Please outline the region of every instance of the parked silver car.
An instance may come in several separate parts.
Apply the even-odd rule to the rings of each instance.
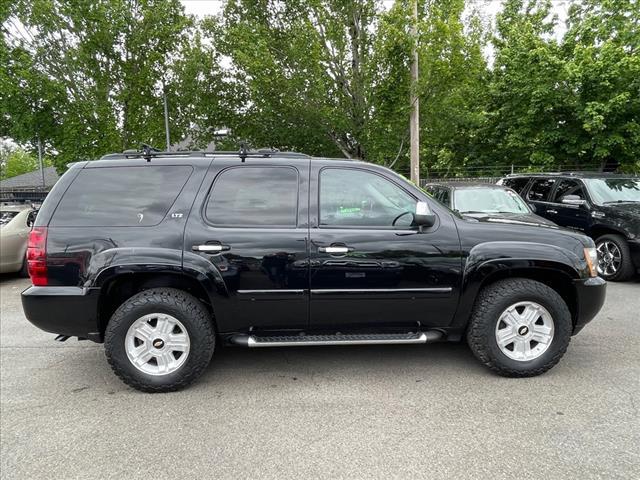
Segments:
[[[23,276],[27,276],[26,255],[28,236],[35,219],[37,211],[33,206],[27,205],[2,205],[0,208],[0,273],[20,272]]]

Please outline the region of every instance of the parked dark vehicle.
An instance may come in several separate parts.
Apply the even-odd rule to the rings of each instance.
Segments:
[[[484,183],[450,182],[429,183],[423,189],[441,203],[451,209],[456,211],[466,218],[484,222],[524,223],[536,225],[556,226],[553,222],[535,214],[516,192],[509,188],[499,185]]]
[[[632,277],[640,268],[640,178],[613,174],[591,173],[566,173],[564,174],[549,174],[515,175],[502,179],[500,183],[517,191],[539,215],[546,217],[561,226],[585,233],[595,240],[599,256],[598,272],[603,278],[613,281],[623,281]]]
[[[465,338],[480,362],[501,375],[516,377],[539,375],[555,365],[566,351],[570,338],[594,318],[604,302],[606,283],[596,274],[597,257],[593,240],[581,234],[526,225],[469,222],[436,202],[421,190],[387,168],[360,162],[313,158],[300,154],[273,152],[162,153],[111,154],[98,161],[75,163],[51,191],[42,207],[29,241],[29,270],[34,285],[21,294],[26,315],[33,324],[66,340],[70,335],[104,343],[108,361],[122,381],[143,391],[169,391],[184,387],[205,371],[217,343],[250,347],[375,344],[417,344]]]

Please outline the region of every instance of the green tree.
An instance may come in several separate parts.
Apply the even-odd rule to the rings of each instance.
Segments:
[[[640,3],[636,0],[586,0],[571,6],[568,24],[569,28],[562,45],[566,61],[566,70],[573,94],[574,120],[572,144],[573,149],[571,153],[578,161],[597,162],[602,168],[621,166],[625,169],[640,171]]]
[[[177,59],[190,56],[189,34],[193,32],[193,20],[186,16],[179,0],[97,0],[40,0],[35,2],[19,0],[4,12],[0,98],[2,105],[2,133],[21,142],[34,142],[38,135],[43,139],[48,151],[58,152],[56,163],[62,168],[68,161],[97,157],[108,152],[137,147],[141,143],[164,145],[162,86],[164,80],[171,95],[183,94],[172,68]],[[172,137],[175,141],[185,135],[189,121],[179,115],[192,113],[180,109],[181,96],[171,96]],[[185,91],[187,98],[194,98],[193,91]]]
[[[39,168],[39,163],[36,157],[23,149],[19,148],[11,149],[7,149],[3,147],[0,152],[0,180],[2,180],[26,173],[33,171]],[[42,159],[45,167],[50,165],[50,161],[47,159]]]
[[[365,130],[371,114],[369,89],[373,68],[371,56],[375,10],[373,0],[354,2],[341,0],[319,1],[266,1],[230,0],[219,22],[209,21],[208,30],[213,39],[219,39],[222,52],[232,60],[233,81],[240,89],[243,103],[238,106],[238,116],[232,126],[237,136],[247,138],[257,145],[297,149],[317,155],[343,155],[347,157],[368,158]]]

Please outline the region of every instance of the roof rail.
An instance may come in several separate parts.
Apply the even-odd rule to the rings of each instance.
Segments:
[[[244,146],[238,151],[179,151],[175,152],[167,151],[162,151],[143,144],[140,150],[126,150],[121,153],[115,153],[107,154],[101,157],[102,160],[142,158],[150,162],[152,158],[171,157],[196,157],[219,156],[238,156],[243,162],[247,157],[260,158],[282,157],[291,158],[310,158],[310,156],[302,153],[288,151],[282,152],[276,149],[267,149],[249,150]]]

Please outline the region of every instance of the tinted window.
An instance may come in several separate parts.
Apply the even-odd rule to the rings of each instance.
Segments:
[[[528,199],[536,201],[545,201],[548,197],[551,190],[556,180],[557,179],[535,179],[527,195]]]
[[[394,183],[379,175],[361,170],[329,168],[322,170],[320,180],[320,225],[330,226],[392,227],[395,219],[400,215],[407,212],[415,212],[416,200]],[[413,219],[412,215],[408,214],[396,220],[396,226],[405,227],[411,225]]]
[[[508,178],[502,181],[503,185],[508,187],[514,190],[518,193],[521,193],[529,182],[529,178],[523,177],[518,178]]]
[[[191,166],[151,166],[125,167],[85,168],[79,173],[65,194],[55,211],[51,225],[60,226],[152,226],[161,222],[174,202],[192,172]]]
[[[585,197],[584,190],[581,183],[574,180],[565,179],[559,180],[554,195],[553,202],[557,203],[561,203],[563,197],[567,195],[574,195],[579,196],[582,200],[586,199]]]
[[[216,179],[206,207],[206,217],[212,224],[222,226],[272,226],[295,227],[297,223],[298,175],[295,169],[287,167],[261,167],[248,166],[231,168],[223,171]]]

